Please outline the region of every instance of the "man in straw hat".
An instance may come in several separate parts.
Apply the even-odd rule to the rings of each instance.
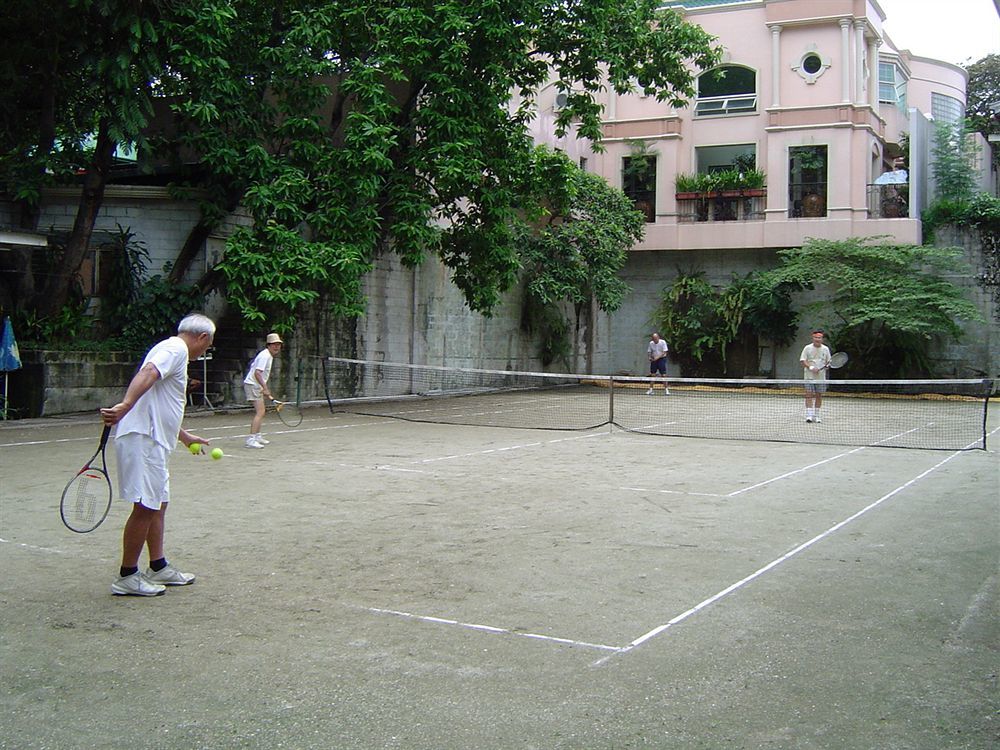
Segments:
[[[260,351],[253,360],[244,381],[244,387],[247,400],[253,404],[255,412],[251,424],[250,434],[246,442],[246,448],[262,449],[270,442],[263,437],[261,429],[265,412],[265,405],[264,398],[273,399],[272,395],[267,385],[274,358],[282,350],[283,342],[278,334],[272,332],[267,335],[265,348]]]

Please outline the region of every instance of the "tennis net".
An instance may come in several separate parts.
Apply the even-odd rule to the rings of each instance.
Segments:
[[[986,448],[986,416],[994,381],[987,379],[951,380],[826,380],[821,407],[812,422],[806,422],[804,381],[798,380],[673,378],[669,382],[669,394],[662,381],[644,377],[526,372],[431,366],[326,357],[323,362],[325,392],[330,410],[430,423],[559,430],[585,430],[610,425],[632,432],[665,436],[957,450]]]

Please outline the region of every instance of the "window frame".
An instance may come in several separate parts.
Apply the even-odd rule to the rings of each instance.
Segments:
[[[694,116],[698,118],[754,114],[758,114],[758,70],[745,65],[733,64],[724,64],[704,72],[696,79],[698,90],[694,106]],[[703,78],[707,76],[715,76],[718,72],[727,69],[736,69],[751,73],[752,91],[735,91],[707,96],[702,96],[701,91]]]
[[[641,211],[646,216],[646,223],[656,223],[656,191],[658,160],[658,155],[654,153],[642,156],[623,156],[621,164],[621,180],[622,190],[629,199],[633,201],[637,210]],[[634,159],[644,159],[652,162],[652,167],[644,182],[640,180],[630,169],[630,162]]]

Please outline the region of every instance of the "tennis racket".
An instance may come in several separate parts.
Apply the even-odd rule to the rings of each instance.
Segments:
[[[300,407],[296,404],[289,402],[281,401],[274,399],[273,401],[276,413],[281,421],[288,427],[295,427],[302,423],[303,417]]]
[[[104,426],[98,449],[82,468],[68,483],[62,493],[60,504],[60,515],[65,526],[73,532],[82,533],[93,531],[104,521],[110,510],[112,499],[112,486],[107,470],[105,450],[111,430],[111,426]],[[93,465],[100,454],[102,466],[99,468]]]
[[[838,369],[846,365],[849,359],[847,353],[843,352],[839,352],[832,355],[831,359],[827,367],[831,369]]]

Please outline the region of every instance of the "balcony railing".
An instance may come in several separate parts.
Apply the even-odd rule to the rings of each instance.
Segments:
[[[766,193],[762,190],[743,190],[726,192],[692,194],[678,193],[676,197],[678,214],[678,221],[683,223],[696,222],[751,221],[764,220],[766,205]]]
[[[904,218],[909,218],[909,183],[898,183],[896,184],[868,184],[867,189],[867,204],[869,218],[877,219]]]

